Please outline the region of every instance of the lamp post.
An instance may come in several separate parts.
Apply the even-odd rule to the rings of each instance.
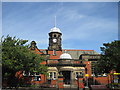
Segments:
[[[86,88],[88,88],[88,80],[89,74],[85,74],[86,80]]]
[[[93,85],[95,85],[95,81],[94,78],[95,80],[94,76],[95,78],[94,68],[93,66]]]

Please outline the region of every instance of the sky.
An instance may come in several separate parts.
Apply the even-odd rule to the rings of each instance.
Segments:
[[[90,50],[94,50],[99,53],[101,52],[99,47],[103,46],[103,43],[106,43],[111,42],[115,40],[118,40],[118,3],[116,2],[3,2],[2,5],[2,35],[6,36],[9,34],[10,36],[22,39],[29,40],[28,45],[32,40],[36,41],[38,49],[47,49],[49,43],[48,38],[49,38],[48,34],[50,31],[50,29],[54,27],[54,18],[56,15],[56,27],[60,29],[62,33],[62,48],[65,49],[71,49]]]

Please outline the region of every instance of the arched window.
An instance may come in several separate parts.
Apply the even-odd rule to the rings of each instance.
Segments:
[[[56,79],[56,72],[49,72],[49,78],[52,79]]]
[[[56,37],[56,34],[54,34],[54,37]]]

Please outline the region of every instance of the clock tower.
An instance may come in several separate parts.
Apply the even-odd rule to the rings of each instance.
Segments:
[[[49,45],[48,50],[55,50],[59,51],[62,50],[61,45],[61,38],[62,34],[59,28],[55,27],[51,29],[49,33]]]

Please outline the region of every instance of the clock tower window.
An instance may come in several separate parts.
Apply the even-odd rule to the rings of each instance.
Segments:
[[[56,50],[53,50],[53,55],[56,55]]]

